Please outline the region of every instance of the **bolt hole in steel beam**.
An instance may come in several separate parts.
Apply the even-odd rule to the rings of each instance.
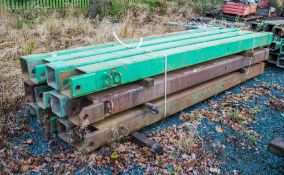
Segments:
[[[76,91],[80,92],[79,91],[81,90],[81,86],[79,85],[76,86]]]
[[[93,147],[95,145],[94,142],[90,142],[88,145],[89,147]]]
[[[87,114],[85,114],[83,118],[84,120],[88,119],[89,115]]]
[[[46,77],[46,73],[42,73],[41,76],[42,80],[43,79]]]
[[[72,109],[71,107],[71,113],[74,114],[75,114],[77,110],[74,106]]]
[[[111,114],[113,111],[113,105],[112,101],[108,100],[107,99],[104,103],[104,113],[107,114]]]
[[[40,99],[44,98],[43,97],[43,93],[40,93],[39,96]]]

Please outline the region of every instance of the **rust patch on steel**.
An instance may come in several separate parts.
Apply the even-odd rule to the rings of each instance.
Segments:
[[[36,100],[35,87],[37,87],[42,86],[47,84],[45,83],[37,84],[33,82],[30,80],[25,80],[24,83],[24,89],[26,97],[32,100],[32,102],[36,102]]]
[[[152,101],[151,103],[157,106],[161,112],[157,114],[149,113],[145,108],[141,107],[136,107],[120,113],[113,116],[92,124],[93,127],[97,129],[96,131],[88,133],[84,136],[84,145],[81,143],[74,145],[77,149],[81,150],[83,149],[88,151],[86,152],[90,152],[102,146],[108,142],[113,136],[113,130],[117,131],[120,135],[127,135],[140,129],[156,122],[163,119],[164,117],[163,113],[164,109],[164,102],[163,98]],[[176,93],[169,95],[167,104],[168,106],[167,116],[171,115],[208,98],[228,89],[241,83],[260,74],[264,71],[265,63],[259,63],[254,65],[244,73],[237,72],[230,73],[220,77]]]
[[[141,83],[134,83],[121,86],[86,96],[86,98],[93,102],[88,106],[73,103],[71,108],[75,108],[78,109],[76,113],[72,113],[71,118],[78,115],[82,121],[88,119],[89,123],[93,123],[104,119],[109,116],[145,103],[164,96],[164,76],[162,75],[153,77],[154,85],[149,87],[141,85]],[[201,83],[240,69],[244,67],[249,66],[250,62],[254,64],[267,59],[268,51],[267,49],[259,49],[254,52],[254,57],[251,59],[243,54],[230,56],[220,59],[197,65],[171,72],[168,73],[168,90],[167,94],[171,94],[176,92]],[[104,110],[101,108],[105,105]]]

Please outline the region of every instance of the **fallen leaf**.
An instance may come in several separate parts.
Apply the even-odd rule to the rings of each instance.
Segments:
[[[221,170],[218,168],[210,168],[210,172],[216,174],[221,174]]]
[[[33,140],[31,139],[28,139],[22,143],[24,144],[28,144],[29,145],[33,143]]]
[[[217,126],[216,126],[215,130],[220,133],[223,133],[225,131],[221,128],[223,127]]]

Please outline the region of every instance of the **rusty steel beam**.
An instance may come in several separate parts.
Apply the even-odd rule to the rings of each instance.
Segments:
[[[117,113],[123,111],[164,96],[164,76],[160,75],[153,78],[132,84],[122,86],[104,91],[99,93],[95,93],[84,98],[74,100],[69,104],[68,113],[69,118],[80,116],[80,124],[87,120],[90,124],[104,119],[109,116]],[[247,58],[248,52],[241,55],[234,55],[226,57],[222,59],[209,62],[168,73],[168,84],[167,82],[168,89],[167,94],[171,94],[184,89],[223,75],[247,66],[251,63],[254,64],[268,59],[269,51],[268,49],[259,49],[254,52],[254,55],[251,60],[248,56]]]
[[[271,141],[272,142],[268,144],[268,148],[267,148],[268,150],[276,155],[283,157],[284,157],[284,137],[278,137],[274,139]]]
[[[24,83],[24,89],[26,98],[30,98],[32,102],[36,102],[36,99],[35,88],[41,86],[46,85],[43,83],[37,84],[33,82],[30,80],[25,80]]]
[[[99,122],[97,122],[88,127],[88,130],[85,135],[81,136],[78,134],[73,138],[78,138],[71,144],[81,151],[90,152],[102,146],[112,139],[118,139],[122,136],[127,135],[147,126],[159,121],[165,118],[164,113],[164,97],[151,102],[158,108],[160,112],[156,114],[150,113],[142,105],[120,113]],[[257,63],[249,68],[243,73],[236,71],[215,79],[173,94],[168,97],[166,116],[169,116],[183,110],[188,107],[226,90],[260,74],[264,71],[265,63]],[[70,140],[68,135],[72,130],[72,133],[77,133],[76,130],[80,127],[76,127],[69,130],[66,128],[60,128],[59,137],[68,142]],[[71,122],[74,123],[78,123],[78,118],[73,118]],[[61,127],[63,126],[58,122]]]

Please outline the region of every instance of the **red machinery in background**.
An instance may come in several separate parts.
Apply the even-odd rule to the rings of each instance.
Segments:
[[[261,0],[258,4],[258,6],[262,8],[267,7],[269,6],[270,0]]]
[[[251,14],[255,14],[257,10],[257,3],[251,2],[224,2],[223,9],[223,13],[226,14],[234,15],[239,16],[243,16],[241,17],[247,16]]]

